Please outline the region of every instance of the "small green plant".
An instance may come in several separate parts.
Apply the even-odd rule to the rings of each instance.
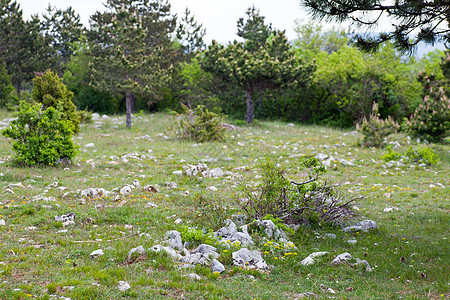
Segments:
[[[392,145],[390,145],[386,147],[386,153],[385,153],[380,157],[384,160],[388,162],[389,161],[395,160],[399,160],[402,156],[402,154],[394,151]]]
[[[32,100],[37,103],[41,103],[45,106],[42,108],[46,109],[50,107],[54,107],[60,111],[62,120],[67,120],[73,124],[73,133],[79,133],[80,115],[76,110],[76,106],[72,102],[73,93],[67,89],[58,76],[49,69],[45,73],[37,75],[33,80]]]
[[[380,115],[378,112],[378,104],[374,102],[372,108],[372,112],[368,120],[365,116],[361,124],[357,124],[356,128],[358,132],[363,133],[364,137],[362,145],[366,147],[382,147],[384,141],[386,137],[393,133],[397,132],[400,127],[390,116],[386,119],[380,119]]]
[[[179,231],[180,231],[182,238],[183,241],[189,242],[193,244],[194,245],[198,245],[203,243],[215,246],[219,246],[220,244],[214,234],[212,230],[207,231],[200,229],[184,226],[182,226]]]
[[[203,106],[198,106],[194,109],[190,109],[182,103],[183,114],[178,115],[179,124],[178,138],[192,140],[198,142],[221,141],[225,141],[226,137],[225,132],[226,130],[223,126],[223,117],[215,113],[211,112]]]
[[[405,151],[405,155],[409,158],[410,161],[417,163],[424,163],[430,165],[435,165],[439,162],[439,158],[438,156],[431,147],[427,146],[418,146],[417,149],[412,149],[414,148],[410,146],[406,152]]]
[[[43,164],[44,165],[53,165],[65,159],[72,160],[77,153],[77,148],[72,142],[73,126],[71,122],[61,119],[61,113],[53,107],[43,110],[43,105],[39,103],[32,105],[22,101],[19,106],[19,110],[16,114],[17,119],[12,121],[9,127],[1,132],[7,138],[13,140],[12,147],[16,154],[16,159],[18,163],[29,165]]]
[[[300,223],[315,224],[321,226],[325,224],[339,225],[343,224],[356,215],[350,207],[350,203],[354,202],[356,199],[345,200],[345,197],[341,196],[337,190],[335,185],[330,185],[324,182],[318,180],[320,175],[327,171],[320,162],[314,158],[305,158],[300,163],[301,167],[309,169],[308,178],[303,182],[288,181],[284,176],[286,174],[285,170],[271,162],[266,163],[262,165],[262,183],[254,189],[245,184],[241,184],[242,195],[246,201],[238,200],[240,206],[251,218],[258,219],[269,216],[278,223]]]

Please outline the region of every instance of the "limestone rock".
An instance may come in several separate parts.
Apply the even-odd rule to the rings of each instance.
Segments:
[[[166,233],[166,239],[168,242],[168,243],[172,248],[180,250],[180,251],[183,250],[183,245],[181,237],[181,233],[175,230],[171,230]]]
[[[104,255],[104,253],[102,249],[97,249],[99,250],[96,250],[90,253],[90,257],[93,258],[94,258]]]
[[[193,280],[201,280],[201,277],[197,274],[193,273],[189,273],[191,274],[183,275],[183,277],[187,277]]]
[[[331,263],[333,265],[339,264],[350,260],[354,258],[350,255],[350,254],[346,252],[347,253],[343,253],[335,257]]]
[[[262,257],[261,253],[259,251],[255,250],[251,251],[246,248],[242,248],[242,249],[232,253],[232,256],[234,265],[242,267],[253,268],[263,271],[268,269],[269,267],[268,266]]]
[[[310,265],[314,264],[315,261],[314,258],[322,256],[328,254],[328,252],[316,252],[312,253],[307,257],[301,261],[301,264],[307,266],[305,265]]]
[[[221,273],[225,271],[225,269],[224,265],[217,260],[218,259],[213,259],[212,262],[212,272],[214,273],[216,272]]]
[[[128,253],[128,259],[129,261],[132,257],[134,253],[138,253],[140,255],[145,254],[145,250],[143,246],[139,246],[135,248],[132,248]]]
[[[118,288],[121,292],[125,292],[127,290],[131,288],[131,286],[125,281],[119,281],[118,284]]]

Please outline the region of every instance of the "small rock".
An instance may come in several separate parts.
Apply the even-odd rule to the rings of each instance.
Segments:
[[[212,272],[214,273],[216,272],[221,273],[225,271],[225,269],[224,265],[217,260],[218,259],[213,259],[212,262]]]
[[[335,257],[331,263],[332,265],[339,264],[352,259],[352,256],[348,253],[343,253]]]
[[[171,231],[166,232],[166,239],[171,247],[175,249],[182,250],[183,250],[183,245],[181,237],[181,233],[175,230],[171,230]]]
[[[328,158],[328,155],[322,153],[318,153],[315,157],[317,159],[321,161],[323,161]]]
[[[211,187],[207,187],[206,190],[213,191],[217,191],[218,189],[214,186],[209,186]]]
[[[159,192],[159,189],[155,186],[151,185],[147,185],[145,186],[144,186],[143,190],[146,192],[155,193]]]
[[[149,202],[143,207],[148,208],[156,208],[159,206],[153,202]]]
[[[372,269],[369,264],[366,260],[362,260],[358,258],[356,258],[356,264],[364,264],[366,267],[366,272],[372,272]]]
[[[384,209],[383,208],[383,212],[387,213],[388,212],[393,212],[395,210],[400,210],[398,208],[394,207],[388,207]]]
[[[179,224],[182,223],[182,219],[179,218],[174,221],[175,224]]]
[[[123,195],[127,195],[131,193],[132,192],[130,187],[128,186],[126,186],[120,189],[120,194]]]
[[[242,267],[255,268],[259,270],[266,270],[269,268],[268,266],[262,257],[260,252],[256,250],[250,251],[246,248],[243,248],[238,251],[232,253],[232,256],[234,265]]]
[[[176,182],[165,182],[165,184],[167,188],[176,189],[178,186]]]
[[[96,258],[96,257],[104,255],[104,253],[102,249],[97,249],[99,250],[96,250],[90,253],[90,257],[92,258]]]
[[[5,220],[1,219],[0,220],[0,226],[5,226],[6,224]]]
[[[357,240],[355,239],[350,239],[352,240],[348,240],[347,243],[352,244],[356,244],[357,242]]]
[[[314,263],[315,262],[314,258],[317,257],[319,257],[328,254],[328,252],[314,252],[304,259],[301,262],[302,265],[310,265]]]
[[[194,280],[200,280],[202,279],[199,275],[194,273],[189,273],[191,274],[183,275],[183,277],[187,277]]]
[[[329,288],[326,290],[328,293],[335,294],[335,292],[332,288]]]
[[[95,146],[94,143],[89,143],[84,146],[87,148],[93,148]]]
[[[125,292],[127,290],[131,288],[131,286],[125,281],[119,281],[118,284],[118,288],[121,292]]]
[[[305,299],[306,298],[318,298],[318,295],[315,294],[311,292],[307,292],[303,293],[295,294],[293,296],[293,300]]]
[[[74,222],[73,221],[75,217],[75,213],[71,212],[72,213],[64,214],[66,215],[55,216],[55,221],[64,223],[70,221]]]
[[[333,239],[336,239],[336,234],[328,233],[327,233],[323,235],[325,236],[325,237]]]
[[[132,257],[134,253],[139,253],[137,254],[141,255],[145,254],[145,250],[143,246],[138,246],[138,247],[131,249],[128,253],[128,259],[129,261]]]

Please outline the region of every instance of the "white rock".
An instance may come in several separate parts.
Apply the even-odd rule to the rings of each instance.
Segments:
[[[216,272],[221,273],[225,271],[225,269],[224,265],[217,260],[218,259],[213,259],[212,262],[212,272],[214,273]]]
[[[132,287],[125,281],[119,281],[118,284],[118,289],[123,292],[124,292]]]
[[[392,212],[396,210],[400,210],[398,208],[394,207],[386,207],[384,210],[383,208],[383,212],[387,213],[388,212]]]
[[[89,143],[84,146],[87,148],[93,148],[95,146],[94,143]]]
[[[182,171],[175,171],[171,173],[175,175],[177,176],[181,176],[182,175]]]
[[[191,274],[183,275],[183,277],[187,277],[194,280],[201,280],[201,277],[199,275],[194,273],[189,273]]]
[[[123,195],[127,195],[131,193],[132,192],[130,187],[128,186],[124,186],[124,187],[120,189],[120,194]]]
[[[355,239],[350,239],[352,240],[348,240],[347,243],[352,244],[356,244],[357,242],[357,240]]]
[[[6,224],[5,220],[1,219],[0,220],[0,226],[5,226]]]
[[[353,259],[353,258],[350,254],[346,252],[347,253],[343,253],[335,257],[331,263],[332,264],[339,264],[345,261],[347,261]]]
[[[145,250],[143,246],[138,246],[138,247],[131,249],[128,253],[128,259],[131,259],[133,254],[136,253],[138,253],[140,255],[145,254]]]
[[[317,257],[319,257],[328,254],[328,252],[316,252],[312,253],[307,257],[301,261],[301,264],[304,265],[310,265],[314,263],[315,262],[314,258]]]
[[[171,231],[166,232],[165,237],[166,235],[166,241],[167,239],[168,243],[172,248],[180,250],[183,250],[183,245],[181,237],[181,233],[175,230],[171,230]]]
[[[96,250],[90,253],[90,257],[93,258],[104,255],[104,251],[101,249],[97,249],[99,250]]]
[[[238,266],[243,267],[255,268],[259,270],[267,270],[268,266],[262,257],[260,252],[256,250],[250,251],[246,248],[243,248],[238,251],[232,253],[232,256],[234,265]]]
[[[218,189],[214,186],[209,186],[211,187],[207,187],[206,190],[213,191],[217,191]]]
[[[148,208],[156,208],[159,206],[153,202],[149,202],[143,207]]]
[[[132,184],[134,184],[132,185],[136,188],[140,188],[141,186],[140,182],[136,179],[135,179]]]
[[[328,155],[320,153],[319,153],[314,157],[317,159],[321,161],[322,161],[328,158]]]
[[[178,186],[176,182],[165,182],[165,184],[167,188],[176,189]]]
[[[179,224],[182,223],[182,219],[179,218],[174,221],[175,224]]]

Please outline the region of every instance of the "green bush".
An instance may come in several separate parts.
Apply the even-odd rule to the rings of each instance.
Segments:
[[[4,63],[0,61],[0,105],[1,107],[5,107],[9,110],[15,105],[17,105],[18,101],[17,96],[12,92],[15,90],[13,86],[11,81],[11,77],[8,74]]]
[[[369,119],[364,118],[361,124],[357,124],[357,131],[363,134],[364,138],[362,144],[366,147],[381,147],[386,137],[393,133],[397,132],[399,128],[398,123],[393,120],[390,116],[386,119],[380,119],[380,115],[378,112],[378,104],[373,102],[372,112]]]
[[[301,168],[309,168],[309,173],[307,179],[303,182],[296,182],[288,180],[284,177],[286,171],[271,162],[266,163],[262,165],[262,182],[254,188],[252,188],[242,182],[241,187],[242,193],[238,196],[237,203],[247,214],[250,218],[257,219],[268,218],[276,221],[276,224],[284,223],[307,224],[312,224],[320,226],[327,224],[334,225],[342,225],[356,215],[349,206],[355,199],[346,200],[336,189],[336,185],[330,185],[319,180],[319,176],[327,171],[316,158],[309,158],[300,162]]]
[[[405,152],[405,156],[407,156],[411,162],[420,163],[424,163],[430,165],[435,165],[439,162],[439,158],[437,154],[434,152],[433,148],[426,146],[418,146],[417,149],[412,149],[414,148],[410,146],[408,150]]]
[[[79,133],[80,115],[76,110],[76,106],[72,102],[73,93],[67,89],[58,76],[49,69],[45,73],[37,75],[33,80],[32,100],[35,102],[44,104],[44,110],[52,106],[60,111],[62,120],[67,120],[73,124],[73,133]]]
[[[393,150],[392,145],[388,145],[386,149],[387,152],[382,155],[381,158],[386,161],[399,160],[402,156],[403,155],[394,151]]]
[[[424,138],[429,141],[436,142],[440,142],[448,136],[450,131],[450,99],[445,95],[444,90],[441,88],[436,91],[431,91],[430,95],[426,95],[422,104],[417,107],[414,113],[409,120],[408,125],[410,133],[414,136]]]
[[[223,121],[223,117],[215,113],[211,112],[203,106],[198,106],[194,109],[190,109],[186,106],[182,104],[183,114],[178,115],[179,121],[179,125],[178,138],[192,140],[197,142],[220,141],[225,141],[226,137],[225,133],[226,129],[222,125]]]
[[[74,158],[77,152],[77,148],[73,143],[72,139],[73,129],[73,124],[70,122],[61,118],[61,114],[57,109],[50,107],[44,110],[43,105],[39,103],[32,105],[23,101],[19,105],[19,110],[16,114],[17,119],[11,122],[10,127],[1,132],[7,138],[13,140],[12,145],[13,149],[16,153],[16,159],[18,163],[22,163],[28,165],[34,165],[38,164],[51,165]]]

